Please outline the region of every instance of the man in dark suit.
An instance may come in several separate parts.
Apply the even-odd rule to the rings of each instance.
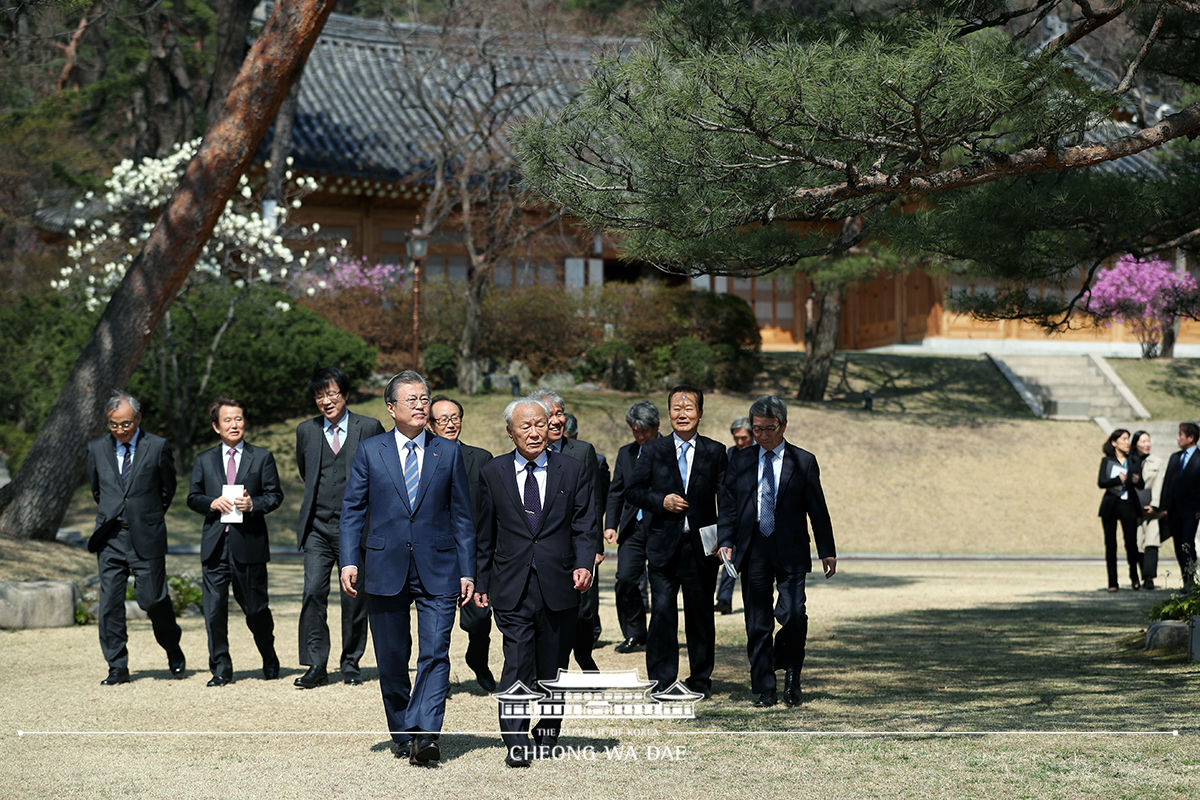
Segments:
[[[321,415],[300,423],[296,433],[296,458],[299,475],[304,482],[304,495],[297,523],[298,548],[304,553],[304,584],[299,621],[299,661],[309,669],[294,681],[295,686],[308,690],[328,682],[327,664],[331,646],[327,615],[331,570],[338,566],[340,512],[349,469],[361,441],[385,433],[379,420],[349,411],[347,405],[350,388],[348,376],[337,367],[323,367],[314,372],[308,387]],[[362,684],[359,662],[365,650],[368,636],[366,596],[353,597],[339,591],[341,607],[341,634],[342,648],[339,662],[342,679],[348,685]]]
[[[625,491],[644,446],[659,436],[660,417],[657,408],[650,401],[640,401],[631,405],[626,414],[626,421],[630,428],[634,441],[621,447],[617,453],[606,506],[604,535],[606,542],[618,544],[617,572],[615,582],[615,601],[618,618],[624,639],[614,647],[618,653],[636,652],[646,644],[646,604],[644,594],[646,579],[646,536],[642,521],[646,514],[627,499]]]
[[[782,399],[765,395],[751,404],[749,416],[757,445],[733,452],[722,488],[718,529],[723,556],[732,560],[741,573],[752,690],[756,707],[770,707],[777,702],[775,667],[777,662],[786,670],[784,700],[789,707],[801,703],[800,672],[804,661],[807,631],[805,577],[812,569],[808,529],[809,520],[826,579],[836,574],[836,554],[831,523],[820,480],[819,467],[813,454],[784,441],[788,412]],[[776,618],[782,626],[774,644],[787,652],[774,653],[772,634]],[[773,600],[778,587],[778,602]]]
[[[651,598],[651,611],[646,648],[647,674],[661,692],[671,686],[678,678],[678,596],[682,588],[690,674],[686,681],[688,688],[707,697],[711,695],[711,675],[714,664],[715,631],[713,602],[718,561],[702,547],[700,529],[717,523],[717,493],[724,479],[727,460],[725,446],[697,433],[703,413],[703,392],[694,386],[680,385],[668,392],[668,412],[674,434],[648,442],[636,463],[626,496],[644,512]]]
[[[134,575],[136,602],[150,617],[155,637],[167,653],[169,673],[178,679],[185,675],[186,659],[179,645],[181,634],[168,593],[165,562],[167,535],[164,517],[176,491],[176,477],[171,450],[165,439],[140,430],[141,414],[137,399],[120,392],[112,394],[105,407],[109,433],[88,443],[87,474],[97,508],[96,527],[88,548],[98,556],[99,588],[98,625],[101,648],[109,667],[103,686],[129,682],[125,602],[128,575]]]
[[[594,446],[583,440],[567,437],[567,416],[563,399],[557,391],[539,388],[530,394],[531,398],[544,404],[549,410],[547,433],[547,451],[566,455],[580,462],[593,492],[593,510],[594,528],[592,536],[595,549],[595,555],[592,573],[592,587],[580,600],[576,629],[573,639],[573,651],[577,663],[583,670],[596,670],[597,666],[591,654],[598,635],[596,630],[599,625],[599,608],[597,580],[599,565],[605,558],[601,514],[607,486],[600,488],[601,480],[598,458]]]
[[[245,442],[245,416],[242,402],[222,396],[209,407],[213,430],[220,436],[221,444],[196,455],[187,501],[189,508],[205,516],[201,544],[203,609],[208,636],[209,664],[212,676],[207,685],[215,688],[232,682],[232,664],[228,641],[228,598],[230,585],[261,655],[264,680],[278,679],[280,666],[274,646],[273,619],[269,606],[267,564],[270,558],[270,543],[265,516],[279,506],[283,498],[274,457],[269,451]],[[240,521],[222,521],[222,516],[240,513]],[[236,497],[227,487],[235,485],[243,487]]]
[[[1196,562],[1196,535],[1200,517],[1200,462],[1197,458],[1197,440],[1200,435],[1200,426],[1192,422],[1184,422],[1179,425],[1177,441],[1180,450],[1171,455],[1167,465],[1161,497],[1161,510],[1166,512],[1165,521],[1173,541],[1185,588],[1190,588],[1195,585]]]
[[[449,684],[449,647],[456,606],[470,600],[474,594],[475,536],[465,465],[459,445],[425,430],[430,408],[429,386],[419,374],[409,369],[392,377],[383,395],[395,424],[394,432],[363,442],[357,451],[344,496],[340,533],[341,585],[349,595],[365,591],[386,719],[399,757],[407,757],[412,765],[424,766],[440,758],[438,735],[442,727]],[[411,652],[410,609],[416,604],[419,649],[415,682],[409,682],[409,664]],[[365,550],[359,552],[365,529]],[[359,563],[364,574],[359,583]]]
[[[460,441],[464,415],[463,408],[459,402],[445,395],[436,395],[431,400],[431,410],[430,429],[437,435],[459,444],[466,470],[474,523],[478,524],[480,509],[479,475],[483,466],[494,457],[485,449],[465,444]],[[459,627],[468,634],[468,644],[465,655],[466,664],[473,671],[480,686],[486,692],[494,691],[497,685],[488,663],[492,622],[490,610],[480,608],[472,601],[463,605],[459,612]]]
[[[526,398],[512,401],[505,410],[505,423],[516,450],[491,460],[481,471],[481,511],[477,550],[479,585],[478,606],[493,608],[497,626],[503,637],[504,664],[500,686],[508,692],[520,681],[526,688],[539,691],[537,681],[550,679],[567,666],[578,614],[579,596],[590,588],[595,557],[593,491],[582,465],[573,459],[547,451],[549,410],[541,401]],[[530,761],[529,720],[507,718],[501,703],[499,718],[508,767],[527,767]],[[538,753],[556,745],[562,720],[542,718],[535,728],[533,742]]]
[[[732,601],[736,580],[726,570],[720,569],[715,610],[724,615],[733,614]],[[730,432],[735,444],[727,450],[727,454],[731,459],[735,450],[745,449],[753,443],[750,420],[746,417],[740,417],[731,422]]]

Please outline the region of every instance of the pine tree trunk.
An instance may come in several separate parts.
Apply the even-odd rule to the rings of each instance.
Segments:
[[[837,343],[842,305],[840,288],[834,288],[828,291],[817,291],[812,305],[816,311],[816,317],[806,329],[806,358],[800,371],[799,388],[797,394],[797,400],[820,402],[824,399]]]
[[[260,38],[256,41],[228,95],[223,114],[209,132],[146,243],[112,296],[20,470],[0,495],[0,534],[18,538],[53,539],[73,494],[83,477],[87,440],[100,429],[103,403],[113,389],[124,387],[143,354],[153,332],[187,278],[215,224],[304,63],[334,5],[330,0],[277,0]]]

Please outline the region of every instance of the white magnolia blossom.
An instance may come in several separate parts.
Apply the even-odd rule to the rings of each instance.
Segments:
[[[103,195],[107,208],[92,219],[75,218],[67,253],[73,265],[62,269],[61,278],[50,282],[55,291],[78,293],[90,312],[101,308],[108,300],[154,228],[157,217],[170,198],[201,141],[197,139],[177,146],[169,156],[135,162],[127,158],[116,165],[105,185]],[[236,274],[235,286],[244,287],[246,279],[281,285],[291,266],[308,264],[310,253],[295,253],[286,245],[280,232],[289,208],[300,208],[300,196],[318,188],[315,180],[307,175],[291,179],[274,221],[265,219],[248,178],[244,174],[239,181],[240,190],[227,204],[196,263],[193,274],[207,280]],[[90,192],[74,206],[77,210],[85,208],[94,195]],[[290,304],[281,301],[275,305],[282,311],[290,310]],[[315,255],[324,256],[323,248]]]

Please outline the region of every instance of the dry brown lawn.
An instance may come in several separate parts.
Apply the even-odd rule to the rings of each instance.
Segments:
[[[94,627],[0,633],[0,705],[9,745],[0,772],[6,798],[297,798],[375,795],[410,797],[551,798],[583,794],[600,798],[668,798],[694,796],[967,798],[972,797],[1194,797],[1198,767],[1196,668],[1175,651],[1148,653],[1138,646],[1151,593],[1103,593],[1103,568],[1095,564],[936,563],[845,560],[833,581],[815,578],[810,588],[811,635],[805,674],[806,703],[799,709],[751,709],[741,614],[719,617],[715,693],[690,722],[567,722],[562,742],[577,756],[534,764],[530,771],[507,770],[495,728],[495,703],[478,690],[461,660],[466,638],[456,631],[441,766],[416,769],[390,756],[372,657],[365,659],[365,686],[334,685],[307,692],[294,689],[301,566],[289,558],[270,566],[283,680],[263,682],[249,635],[235,614],[230,623],[236,682],[219,690],[205,687],[205,635],[200,617],[184,618],[184,645],[193,671],[184,681],[171,681],[147,622],[131,622],[131,685],[100,687],[104,671]],[[604,592],[605,645],[596,652],[602,669],[644,669],[644,656],[613,653],[616,627],[610,591]],[[498,636],[493,642],[492,666],[500,667]],[[605,757],[605,746],[625,754],[624,760]]]

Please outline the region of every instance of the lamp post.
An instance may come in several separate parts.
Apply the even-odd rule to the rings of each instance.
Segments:
[[[427,254],[428,244],[428,236],[421,226],[419,214],[415,219],[413,228],[406,244],[407,253],[412,261],[413,267],[412,275],[413,279],[412,340],[412,362],[414,370],[419,370],[419,308],[420,276],[422,263]]]

